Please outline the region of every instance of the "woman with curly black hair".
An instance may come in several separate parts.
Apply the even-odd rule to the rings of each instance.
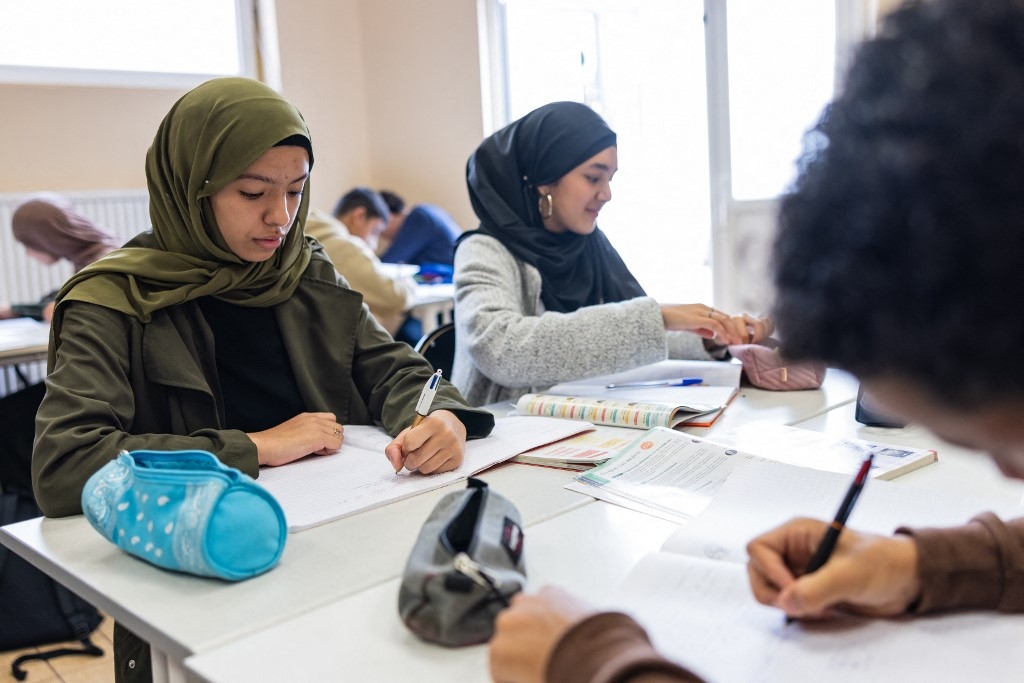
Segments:
[[[783,200],[775,255],[776,319],[786,333],[782,348],[790,359],[823,361],[856,373],[888,411],[922,424],[949,441],[987,452],[1006,475],[1024,479],[1024,364],[1015,361],[1024,337],[1020,298],[1024,280],[1024,3],[1020,0],[939,0],[909,4],[888,18],[878,36],[859,49],[842,96],[832,104],[809,139],[814,142],[792,194]],[[756,599],[793,617],[823,618],[837,609],[888,617],[957,608],[1024,612],[1024,519],[1003,521],[988,512],[955,529],[900,529],[890,538],[843,530],[832,558],[819,571],[803,574],[828,525],[822,520],[796,519],[753,540],[748,546],[750,583]],[[520,597],[499,617],[490,652],[493,678],[507,683],[529,681],[695,681],[698,677],[657,655],[640,626],[624,614],[598,613],[555,588]]]

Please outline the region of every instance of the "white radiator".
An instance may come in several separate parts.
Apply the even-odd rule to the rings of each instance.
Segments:
[[[0,303],[27,303],[34,302],[60,287],[73,271],[71,264],[65,260],[49,266],[28,257],[23,246],[14,239],[11,227],[11,217],[17,207],[33,193],[0,193]],[[75,210],[94,221],[97,225],[120,237],[123,243],[139,232],[150,229],[147,190],[103,190],[64,192],[60,193],[70,200]],[[12,367],[0,368],[0,397],[22,387]],[[23,365],[19,370],[29,382],[40,381],[46,372],[43,362]]]

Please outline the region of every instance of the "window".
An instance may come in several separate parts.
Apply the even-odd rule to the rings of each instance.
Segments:
[[[845,46],[863,33],[869,0],[788,0],[784,3],[751,0],[487,0],[491,56],[491,104],[495,129],[547,102],[562,99],[584,102],[603,115],[619,136],[619,172],[612,186],[613,197],[598,222],[649,294],[664,302],[706,302],[730,310],[764,311],[769,295],[765,283],[776,198],[793,179],[802,136],[831,97]]]
[[[823,106],[833,96],[836,44],[836,8],[834,3],[817,0],[786,0],[785,7],[759,0],[729,0],[727,31],[729,107],[732,181],[732,196],[736,199],[758,199],[776,197],[790,184],[795,174],[794,160],[800,155],[802,134],[815,123]]]
[[[88,0],[0,0],[0,80],[11,82],[154,87],[189,87],[211,77],[226,75],[255,76],[253,0]]]
[[[496,7],[503,16],[508,51],[496,59],[506,64],[504,102],[498,97],[496,128],[549,101],[574,100],[588,104],[602,115],[618,135],[619,170],[612,185],[613,200],[603,209],[599,224],[649,294],[663,301],[710,301],[707,112],[704,68],[703,9],[699,2],[672,0],[507,0]]]

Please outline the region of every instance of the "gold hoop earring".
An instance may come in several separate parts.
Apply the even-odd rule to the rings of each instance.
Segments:
[[[553,199],[552,194],[548,193],[541,196],[538,201],[538,210],[542,217],[545,219],[551,218],[553,214]],[[546,210],[545,207],[545,202],[546,204]]]

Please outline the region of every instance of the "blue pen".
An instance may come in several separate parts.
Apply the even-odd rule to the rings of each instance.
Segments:
[[[607,389],[629,388],[650,387],[663,387],[686,386],[698,385],[702,383],[702,378],[684,377],[685,378],[632,382],[606,384]]]

